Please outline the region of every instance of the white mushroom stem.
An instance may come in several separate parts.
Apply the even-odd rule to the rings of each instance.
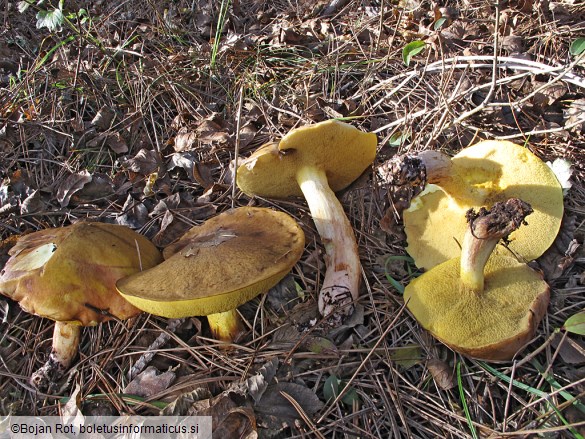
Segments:
[[[339,324],[344,318],[352,313],[354,308],[353,303],[358,300],[360,277],[360,263],[357,243],[352,228],[340,202],[329,186],[325,171],[313,166],[304,166],[296,174],[297,181],[307,202],[316,227],[325,248],[326,254],[325,260],[326,270],[318,300],[319,309],[322,315],[333,319],[332,324]]]
[[[471,209],[468,213],[469,226],[463,240],[460,267],[461,290],[481,293],[484,289],[484,268],[492,252],[500,240],[506,237],[523,223],[526,216],[533,212],[529,204],[516,198],[512,198],[507,201],[497,203],[489,210],[482,208],[477,215]]]
[[[40,390],[45,390],[62,376],[72,363],[78,352],[81,330],[81,325],[65,322],[55,322],[52,344],[52,350],[49,358],[45,364],[36,372],[31,376],[31,383]]]

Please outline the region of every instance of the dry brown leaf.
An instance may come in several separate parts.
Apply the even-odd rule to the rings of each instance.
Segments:
[[[210,405],[209,403],[212,395],[207,387],[199,387],[198,388],[185,392],[176,397],[176,399],[169,403],[160,413],[161,416],[183,416],[192,415],[196,411],[193,407],[198,407],[198,409],[203,409],[202,405],[203,403],[207,409]]]
[[[239,140],[240,142],[239,147],[241,151],[249,145],[255,138],[258,131],[254,124],[251,122],[247,122],[241,127],[239,135]]]
[[[96,114],[96,116],[91,120],[91,125],[97,127],[100,131],[105,131],[109,129],[114,118],[115,114],[114,110],[108,106],[103,106]]]
[[[129,383],[124,389],[124,393],[144,397],[149,397],[157,394],[167,389],[176,378],[175,372],[171,370],[161,373],[158,369],[153,366],[149,366]]]
[[[188,128],[184,127],[179,132],[174,139],[174,143],[173,147],[175,152],[179,153],[188,151],[196,148],[197,144],[198,134],[194,131]]]
[[[585,364],[585,344],[581,338],[572,338],[566,333],[556,333],[551,342],[552,346],[557,349],[564,363],[575,365]]]
[[[297,304],[300,298],[295,282],[294,277],[290,275],[288,275],[280,282],[277,285],[270,289],[266,295],[266,302],[277,314],[281,314],[290,309],[296,304]]]
[[[193,206],[185,203],[185,207],[181,207],[176,216],[171,210],[165,211],[162,219],[160,229],[152,240],[154,244],[160,247],[166,247],[173,242],[177,240],[187,232],[191,228],[194,221],[206,219],[212,216],[216,213],[216,207],[210,204],[206,204],[202,206]],[[162,208],[159,203],[156,208],[159,216]],[[171,206],[168,206],[167,209],[175,209]]]
[[[576,99],[571,102],[569,106],[564,112],[565,118],[566,118],[564,127],[565,126],[567,130],[579,133],[585,133],[585,98]]]
[[[149,175],[158,170],[160,161],[159,160],[159,155],[156,151],[152,150],[148,150],[143,148],[137,153],[135,157],[130,159],[126,160],[124,164],[127,169],[133,172],[144,175]]]
[[[427,362],[426,366],[438,387],[443,390],[448,390],[455,387],[454,374],[453,368],[451,367],[445,362],[439,359],[431,359]]]
[[[308,416],[312,416],[323,408],[324,404],[313,391],[303,385],[289,382],[280,382],[269,385],[261,399],[254,407],[260,421],[270,429],[277,429],[282,427],[284,423],[292,425],[297,419],[302,419],[297,409],[282,393],[283,391],[292,398]]]
[[[120,133],[116,132],[117,133],[111,133],[107,136],[106,143],[109,148],[113,151],[118,154],[126,154],[129,150],[128,146],[125,140]]]
[[[535,262],[538,267],[543,273],[546,280],[550,281],[556,279],[561,276],[563,272],[573,264],[575,254],[580,246],[577,240],[574,238],[576,229],[576,218],[573,216],[565,216],[561,224],[561,228],[555,240],[549,249],[541,256]]]
[[[114,185],[111,179],[108,175],[101,173],[94,173],[90,182],[84,185],[82,189],[81,189],[73,195],[72,200],[76,203],[83,203],[94,202],[98,200],[106,198],[114,194]]]
[[[276,375],[279,363],[278,357],[273,357],[270,361],[266,362],[257,372],[257,373],[246,380],[246,384],[248,393],[256,403],[261,399],[268,386],[272,381]]]
[[[142,202],[136,200],[129,194],[124,205],[121,213],[116,218],[116,223],[134,229],[140,229],[148,220],[148,211]]]
[[[255,414],[252,409],[244,407],[238,407],[231,410],[227,415],[213,430],[213,435],[219,438],[255,439],[258,437]]]
[[[68,206],[71,198],[75,193],[79,191],[88,183],[92,180],[92,175],[86,170],[85,170],[69,175],[59,186],[57,192],[56,198],[62,207]]]
[[[77,383],[66,404],[62,407],[61,412],[61,416],[64,422],[69,424],[79,420],[83,421],[83,416],[81,410],[82,405],[82,401],[80,393],[81,391],[81,387],[79,383]]]

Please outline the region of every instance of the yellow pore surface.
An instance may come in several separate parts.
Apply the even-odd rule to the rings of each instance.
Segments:
[[[464,290],[460,283],[460,259],[456,258],[441,264],[412,281],[405,289],[404,297],[408,308],[420,324],[437,338],[455,350],[478,358],[503,360],[511,356],[530,340],[539,322],[545,313],[549,298],[549,287],[539,274],[524,264],[520,263],[511,257],[492,255],[485,267],[485,290],[479,293]]]
[[[435,185],[429,185],[422,194],[414,198],[410,208],[404,212],[405,229],[408,239],[407,251],[414,259],[418,267],[427,269],[460,255],[460,244],[467,229],[465,214],[469,208],[490,207],[495,203],[515,197],[529,203],[535,211],[526,218],[528,226],[522,226],[510,235],[512,250],[527,260],[532,260],[540,256],[552,244],[559,230],[563,213],[563,198],[561,186],[550,168],[526,148],[510,142],[486,141],[464,149],[452,159],[455,181],[448,187],[439,188]],[[496,254],[502,250],[496,249]]]

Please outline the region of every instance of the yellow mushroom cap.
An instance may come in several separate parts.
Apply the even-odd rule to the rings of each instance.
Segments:
[[[237,172],[237,186],[248,195],[257,195],[274,198],[285,198],[291,196],[302,196],[296,177],[297,171],[305,166],[312,166],[325,170],[329,186],[334,191],[339,191],[350,185],[375,160],[377,139],[375,134],[364,132],[346,123],[335,120],[329,120],[315,124],[292,130],[277,143],[270,143],[262,146],[240,165]]]
[[[549,287],[540,274],[510,256],[492,255],[485,266],[485,290],[479,293],[460,290],[460,258],[454,258],[435,267],[411,282],[405,289],[404,298],[408,308],[421,325],[438,339],[456,351],[471,357],[494,361],[509,360],[530,341],[545,313],[549,302]]]
[[[234,309],[275,285],[289,272],[302,255],[304,248],[304,232],[288,214],[264,208],[242,207],[225,212],[192,229],[165,252],[166,260],[158,266],[119,281],[118,289],[125,298],[139,308],[150,313],[170,318],[215,314]]]
[[[111,319],[110,315],[123,320],[141,312],[117,294],[115,284],[118,279],[154,266],[162,260],[161,254],[149,240],[125,226],[90,222],[80,222],[70,226],[47,229],[22,236],[10,251],[10,257],[0,275],[0,292],[18,302],[25,311],[54,320],[89,326]]]
[[[483,141],[465,149],[452,158],[453,171],[456,175],[455,182],[443,188],[431,184],[412,201],[411,205],[404,213],[404,222],[408,243],[407,250],[418,267],[429,269],[460,254],[460,244],[467,227],[465,212],[470,208],[485,206],[490,207],[497,202],[516,197],[528,202],[535,211],[527,221],[529,225],[513,232],[510,236],[512,250],[527,260],[536,259],[549,248],[559,231],[563,213],[563,199],[562,188],[552,170],[541,160],[526,148],[507,141]]]

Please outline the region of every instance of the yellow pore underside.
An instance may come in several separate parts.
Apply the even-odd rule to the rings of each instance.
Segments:
[[[483,351],[492,348],[499,349],[507,343],[520,343],[516,350],[529,340],[546,310],[548,304],[549,292],[548,286],[539,273],[510,257],[493,255],[485,266],[485,290],[480,293],[466,291],[461,287],[459,275],[460,259],[456,258],[439,265],[413,281],[405,288],[404,298],[409,309],[422,326],[443,342],[455,350],[481,357],[486,357]]]

